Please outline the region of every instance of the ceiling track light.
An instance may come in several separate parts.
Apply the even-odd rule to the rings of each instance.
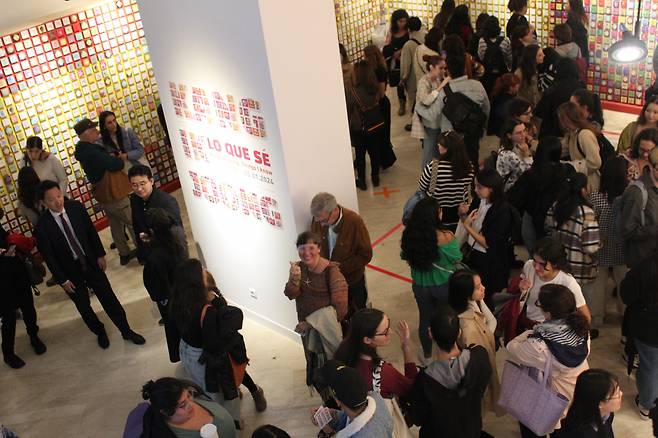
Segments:
[[[620,64],[629,64],[636,63],[646,58],[648,54],[648,49],[646,43],[640,39],[640,30],[641,24],[640,20],[642,0],[639,0],[636,20],[634,27],[634,33],[631,33],[622,23],[620,26],[623,31],[621,39],[608,48],[609,58],[614,62]]]

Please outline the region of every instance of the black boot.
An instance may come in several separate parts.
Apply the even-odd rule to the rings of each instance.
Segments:
[[[379,175],[371,175],[371,180],[374,188],[375,187],[379,187],[380,183]]]
[[[45,345],[37,335],[32,335],[34,336],[30,336],[30,342],[33,349],[37,355],[41,355],[45,353],[47,351],[47,347]]]
[[[25,364],[25,363],[21,358],[16,355],[12,353],[11,355],[6,355],[4,358],[4,362],[12,368],[14,369],[18,369],[22,368]]]
[[[367,185],[365,179],[357,179],[356,182],[356,186],[361,190],[366,191],[367,189]]]

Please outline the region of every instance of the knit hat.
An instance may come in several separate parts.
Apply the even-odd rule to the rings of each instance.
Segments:
[[[330,360],[322,367],[322,376],[324,381],[331,389],[336,399],[349,408],[354,410],[366,405],[367,401],[367,388],[363,379],[358,371],[345,365],[337,360]]]

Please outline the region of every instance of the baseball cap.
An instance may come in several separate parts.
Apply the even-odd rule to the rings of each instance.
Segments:
[[[98,126],[98,122],[94,122],[87,118],[83,118],[74,125],[74,129],[77,135],[81,134],[85,131],[90,128],[93,128]]]
[[[351,409],[356,409],[363,406],[367,403],[367,387],[360,373],[356,370],[345,365],[341,362],[334,360],[330,360],[322,367],[322,376],[324,381],[331,389],[336,399]]]

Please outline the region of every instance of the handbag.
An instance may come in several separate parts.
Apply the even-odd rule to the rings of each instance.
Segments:
[[[127,174],[122,170],[116,171],[106,171],[100,181],[92,185],[93,194],[97,201],[102,204],[112,202],[123,199],[129,195],[132,191]]]
[[[352,86],[351,91],[357,103],[360,112],[361,120],[361,131],[367,134],[371,134],[382,128],[385,124],[384,117],[380,108],[379,102],[377,102],[373,105],[369,107],[364,106],[355,89]]]
[[[384,401],[393,421],[393,432],[391,436],[393,438],[411,438],[412,436],[402,411],[396,398],[384,398]],[[380,394],[381,388],[381,369],[382,367],[381,360],[373,372],[372,377],[372,391]]]
[[[406,224],[410,217],[417,203],[426,197],[432,195],[428,195],[428,193],[433,195],[435,191],[437,182],[438,168],[438,164],[435,160],[431,160],[431,170],[430,181],[429,185],[428,192],[420,189],[414,192],[411,196],[405,203],[403,208],[402,223]]]
[[[246,368],[249,362],[245,362],[241,364],[236,362],[230,353],[227,352],[232,371],[233,379],[237,389],[242,383],[244,376],[246,372]],[[203,328],[203,323],[207,310],[211,305],[207,303],[203,308],[201,312],[200,324]]]
[[[498,403],[503,408],[512,416],[537,435],[543,436],[554,430],[555,426],[562,416],[569,403],[568,399],[551,388],[549,380],[550,374],[550,368],[553,358],[550,353],[541,377],[538,375],[539,370],[535,368],[517,364],[509,360],[505,361],[501,384],[501,391]]]

